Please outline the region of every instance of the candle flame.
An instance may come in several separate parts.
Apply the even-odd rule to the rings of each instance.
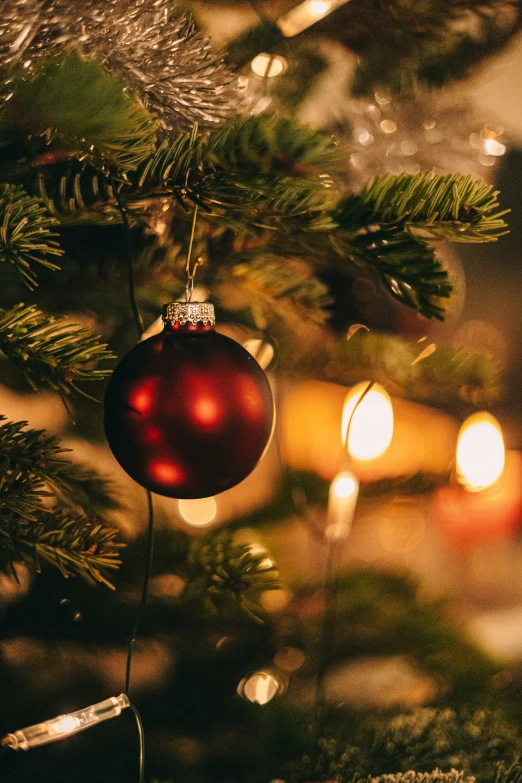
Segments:
[[[472,415],[464,422],[459,432],[456,455],[457,473],[458,481],[470,491],[480,491],[493,485],[499,478],[503,472],[505,463],[505,452],[502,431],[498,422],[492,415],[486,412],[481,412]]]
[[[343,409],[342,422],[342,437],[350,455],[358,460],[369,460],[380,456],[386,451],[390,444],[393,436],[394,420],[392,403],[390,397],[382,386],[375,383],[360,402],[359,401],[368,386],[369,382],[364,382],[353,387],[346,397]]]

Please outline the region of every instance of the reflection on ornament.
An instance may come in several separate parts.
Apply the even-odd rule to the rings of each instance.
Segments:
[[[178,502],[178,510],[180,515],[186,523],[192,526],[199,527],[208,525],[215,519],[217,512],[217,504],[213,496],[208,498],[192,499],[180,499]]]
[[[342,437],[347,446],[348,453],[353,457],[360,460],[370,460],[380,456],[387,450],[392,440],[394,423],[393,418],[393,409],[390,397],[380,384],[374,384],[368,392],[361,398],[370,382],[363,382],[353,387],[347,395],[343,409],[342,420]]]
[[[471,415],[464,423],[459,432],[456,456],[457,479],[469,491],[480,491],[492,486],[499,478],[504,470],[505,458],[505,453],[502,432],[497,420],[490,414],[485,411]]]
[[[251,702],[263,705],[267,703],[284,690],[284,684],[275,675],[275,673],[268,671],[259,671],[249,677],[242,680],[239,685],[237,690],[239,695]]]
[[[178,498],[208,498],[238,484],[253,470],[267,447],[273,429],[274,407],[269,383],[261,367],[240,344],[213,330],[213,307],[207,303],[176,303],[164,307],[165,331],[139,343],[120,363],[109,382],[105,400],[105,430],[112,452],[125,471],[141,485],[161,495]]]

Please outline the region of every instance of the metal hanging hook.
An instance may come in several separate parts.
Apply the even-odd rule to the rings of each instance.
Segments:
[[[198,205],[196,204],[194,208],[190,238],[185,269],[187,276],[187,281],[185,289],[185,298],[187,303],[191,301],[193,293],[195,276],[198,268],[203,264],[203,260],[199,256],[191,267],[191,261],[193,245],[195,234],[196,223],[198,211]]]

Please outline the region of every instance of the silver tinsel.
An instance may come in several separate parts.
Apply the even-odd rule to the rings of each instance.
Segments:
[[[226,69],[221,58],[211,53],[209,40],[197,33],[193,21],[178,11],[172,0],[3,0],[0,18],[0,77],[6,86],[18,68],[25,72],[50,54],[76,48],[87,58],[100,62],[109,70],[119,75],[128,88],[148,108],[157,114],[164,129],[175,132],[185,131],[195,120],[203,127],[213,127],[236,110],[236,94],[233,75]]]

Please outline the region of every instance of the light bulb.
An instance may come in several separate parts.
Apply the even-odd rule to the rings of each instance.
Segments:
[[[459,432],[456,456],[457,475],[458,481],[470,491],[479,491],[491,486],[498,480],[504,470],[505,458],[505,452],[502,432],[499,424],[493,416],[486,412],[480,412],[472,415],[464,422]]]
[[[15,749],[27,750],[34,747],[51,743],[91,727],[103,721],[120,715],[122,710],[130,706],[129,700],[126,694],[121,694],[117,697],[112,697],[89,707],[19,730],[7,735],[1,742],[2,745]]]
[[[359,403],[361,397],[368,386],[368,382],[364,382],[353,387],[345,399],[342,418],[342,437],[350,455],[358,460],[369,460],[381,456],[389,446],[392,440],[394,424],[393,407],[389,396],[383,387],[375,383]]]
[[[330,540],[338,540],[347,536],[350,532],[358,497],[359,489],[359,482],[356,476],[346,469],[337,474],[331,483],[329,492],[328,513],[327,527],[325,533],[326,538]]]

